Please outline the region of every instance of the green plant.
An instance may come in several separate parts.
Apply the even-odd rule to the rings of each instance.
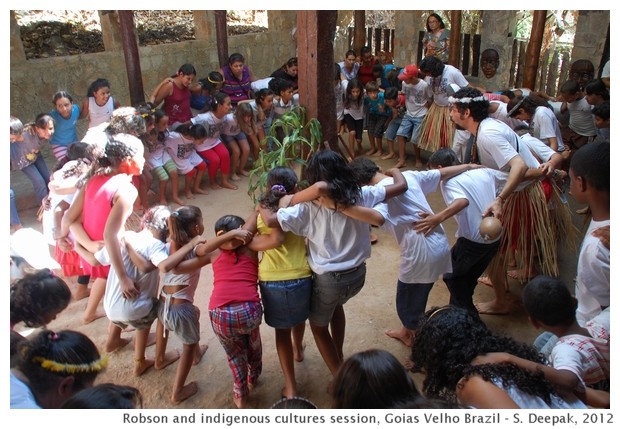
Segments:
[[[262,148],[269,146],[269,151],[261,150],[253,168],[250,172],[248,193],[255,203],[259,195],[264,191],[269,171],[278,166],[305,166],[309,155],[317,150],[322,139],[322,132],[320,123],[315,117],[306,122],[306,113],[304,107],[299,107],[286,113],[281,117],[273,121],[269,133],[261,143]],[[284,136],[280,141],[277,129],[281,129],[280,136]]]

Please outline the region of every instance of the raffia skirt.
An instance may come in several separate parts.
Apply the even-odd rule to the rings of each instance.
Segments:
[[[557,260],[557,251],[558,233],[553,224],[552,217],[540,182],[536,181],[519,192],[513,192],[506,200],[503,210],[502,219],[503,233],[499,250],[496,257],[492,260],[489,270],[505,270],[507,266],[499,266],[505,263],[505,256],[509,250],[515,251],[520,257],[523,264],[532,267],[535,261],[541,275],[558,276],[559,272]],[[520,281],[526,281],[523,277]]]
[[[418,141],[418,147],[432,153],[441,148],[451,148],[455,130],[454,124],[450,119],[448,106],[439,106],[433,102],[424,120],[421,125]]]

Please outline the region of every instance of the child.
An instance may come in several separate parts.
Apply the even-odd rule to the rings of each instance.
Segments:
[[[179,125],[189,121],[192,117],[190,102],[191,93],[189,88],[196,75],[196,70],[193,65],[186,63],[179,68],[176,74],[166,79],[159,84],[150,96],[148,101],[155,106],[159,106],[162,101],[164,102],[164,109],[169,118],[170,128],[172,131]]]
[[[608,88],[606,87],[601,79],[590,80],[584,87],[586,101],[591,105],[595,106],[610,100],[610,94]]]
[[[259,214],[257,221],[257,228],[259,235],[255,236],[251,246],[255,250],[263,252],[259,267],[259,282],[266,323],[275,329],[276,347],[285,381],[282,396],[292,398],[297,395],[294,363],[303,360],[305,322],[309,315],[312,286],[312,273],[308,264],[304,238],[289,232],[285,233],[277,226],[270,228]],[[291,195],[298,191],[298,180],[294,171],[287,167],[275,167],[268,173],[266,191],[259,200],[259,207],[273,212],[277,212],[279,200],[286,195]]]
[[[583,326],[603,310],[610,305],[610,250],[604,246],[598,238],[592,235],[594,230],[610,225],[610,144],[603,142],[587,144],[574,154],[569,171],[570,181],[570,192],[577,203],[589,205],[592,217],[579,252],[575,293],[578,304],[576,312],[577,321]]]
[[[250,103],[239,103],[235,111],[235,115],[238,119],[239,130],[246,136],[248,142],[252,142],[252,146],[248,150],[248,159],[249,157],[249,151],[251,148],[253,160],[256,161],[258,157],[260,146],[258,142],[257,136],[259,128],[256,122],[255,113]],[[250,173],[244,170],[244,173],[239,173],[246,176]],[[256,137],[254,141],[249,138],[252,136]]]
[[[241,229],[245,221],[238,216],[228,215],[220,218],[215,225],[215,232],[220,241],[218,245],[219,251],[210,255],[208,259],[213,265],[213,290],[209,302],[209,315],[213,330],[225,351],[234,380],[233,401],[238,408],[245,408],[250,390],[256,385],[262,370],[262,347],[259,327],[262,319],[262,308],[258,291],[258,254],[245,245],[251,240],[251,232]]]
[[[589,406],[609,409],[610,359],[610,316],[608,307],[583,327],[579,326],[575,318],[576,300],[571,295],[566,286],[560,279],[546,276],[538,276],[525,285],[522,296],[524,307],[533,326],[555,334],[555,343],[549,357],[550,365],[543,365],[505,353],[489,353],[476,359],[476,364],[489,363],[497,363],[512,364],[531,371],[542,371],[546,379],[559,389],[570,394],[574,394]]]
[[[139,409],[143,408],[143,399],[142,395],[138,389],[134,387],[126,385],[118,385],[110,383],[103,383],[83,390],[75,394],[62,404],[61,409]]]
[[[37,204],[39,204],[48,196],[48,185],[50,174],[44,159],[40,152],[43,144],[50,139],[54,132],[54,122],[51,116],[44,114],[39,114],[36,118],[34,123],[31,123],[24,126],[18,118],[10,116],[10,161],[12,170],[20,170],[29,178],[33,185]]]
[[[509,116],[520,120],[527,121],[532,131],[532,135],[542,141],[549,146],[556,152],[564,152],[565,148],[557,119],[548,103],[540,97],[533,95],[523,98],[515,98],[509,101],[507,108]]]
[[[80,110],[80,118],[89,118],[88,128],[95,127],[110,120],[113,111],[120,107],[120,102],[110,95],[110,84],[107,79],[99,78],[92,82],[87,91],[87,96],[82,103]]]
[[[254,100],[244,100],[239,103],[238,106],[246,103],[251,106],[256,127],[256,134],[246,134],[252,144],[252,151],[254,160],[258,160],[259,149],[264,150],[266,149],[263,144],[266,132],[268,131],[271,125],[271,118],[274,93],[269,88],[257,90]]]
[[[399,74],[398,79],[402,81],[402,91],[406,98],[406,107],[407,111],[396,133],[398,142],[399,152],[399,159],[396,165],[397,169],[406,166],[406,156],[405,145],[407,139],[413,143],[416,160],[416,168],[422,167],[421,155],[418,137],[421,125],[428,112],[429,107],[432,105],[433,93],[429,84],[425,81],[418,78],[418,69],[415,64],[410,64]]]
[[[53,97],[52,101],[55,107],[49,114],[53,118],[55,131],[50,140],[54,156],[57,160],[61,160],[66,157],[68,146],[78,140],[76,123],[81,117],[80,109],[77,105],[73,103],[73,99],[71,95],[64,91],[59,91]]]
[[[349,81],[345,91],[344,112],[344,121],[346,125],[349,136],[349,150],[351,154],[361,154],[362,150],[363,123],[364,115],[364,88],[361,83],[356,77]],[[356,141],[357,143],[357,152],[356,149]]]
[[[465,407],[483,408],[519,408],[552,409],[585,408],[584,404],[574,396],[561,397],[552,384],[546,381],[540,372],[533,372],[510,365],[475,365],[477,357],[492,352],[503,351],[543,365],[545,361],[534,348],[518,342],[511,338],[499,335],[489,330],[479,316],[459,307],[445,306],[428,310],[421,320],[415,335],[411,355],[412,371],[424,373],[423,392],[427,398],[441,398]]]
[[[159,370],[180,359],[172,389],[171,400],[173,404],[178,404],[198,392],[196,382],[185,384],[192,364],[197,364],[206,351],[207,345],[199,345],[200,336],[199,309],[193,303],[200,275],[200,269],[209,259],[209,252],[217,248],[225,239],[217,238],[190,251],[176,268],[165,273],[162,279],[162,286],[157,311],[158,317],[155,368]],[[170,235],[170,255],[173,255],[194,239],[204,233],[201,209],[195,206],[182,206],[171,214],[168,220]],[[169,331],[174,331],[183,343],[183,350],[181,356],[166,353],[166,349]],[[248,239],[248,231],[241,231],[228,235],[226,240],[233,236],[239,236]]]
[[[346,130],[344,122],[344,107],[345,93],[348,82],[344,75],[341,71],[340,66],[336,63],[334,63],[334,91],[336,103],[336,111],[337,131],[339,135]]]
[[[294,95],[294,84],[291,82],[283,79],[275,78],[269,83],[270,90],[271,88],[274,93],[272,111],[273,109],[272,119],[275,120],[281,117],[287,112],[292,110],[299,105],[299,101],[298,96]]]
[[[231,110],[231,100],[229,96],[222,92],[217,92],[213,99],[211,111],[198,115],[191,119],[191,123],[203,126],[206,131],[205,135],[195,141],[196,152],[208,163],[208,172],[212,190],[224,188],[235,190],[239,188],[230,182],[230,155],[227,148],[222,142],[220,138],[221,130],[224,118]],[[217,181],[217,171],[221,169],[221,186]]]
[[[210,109],[214,94],[221,89],[224,83],[224,77],[217,71],[211,71],[206,78],[200,79],[197,83],[190,86],[191,95],[190,98],[190,104],[191,108],[196,110],[200,113],[204,113]]]
[[[176,131],[172,131],[167,134],[165,138],[165,148],[175,164],[179,174],[185,176],[184,194],[187,199],[193,199],[194,195],[192,192],[206,195],[208,192],[200,187],[201,180],[207,168],[206,162],[198,155],[194,142],[205,138],[207,134],[206,129],[201,125],[188,125],[184,124],[179,126]]]
[[[155,128],[145,137],[145,157],[148,165],[152,172],[152,175],[159,179],[159,204],[164,205],[168,205],[166,197],[166,188],[169,180],[171,183],[172,202],[181,205],[185,202],[178,197],[178,172],[177,165],[166,149],[166,140],[169,134],[167,129],[169,118],[162,109],[156,109],[154,115]]]
[[[605,101],[600,104],[593,107],[591,111],[594,118],[597,134],[594,141],[605,141],[609,142],[610,136],[610,101]]]
[[[402,122],[402,120],[406,112],[405,101],[405,96],[399,93],[398,89],[395,87],[390,87],[385,90],[384,95],[385,103],[391,113],[391,119],[385,133],[388,149],[388,153],[380,158],[385,160],[394,158],[394,150],[393,143],[396,138],[396,134]]]
[[[368,122],[367,120],[368,136],[371,149],[365,154],[368,156],[383,156],[382,141],[384,131],[391,118],[391,110],[385,106],[383,91],[381,92],[377,83],[373,81],[366,84],[365,89],[366,95],[364,99],[364,104],[367,108],[368,112]]]
[[[564,100],[561,109],[562,112],[569,111],[569,127],[565,134],[565,142],[572,150],[576,150],[588,143],[591,142],[596,134],[596,130],[592,116],[591,108],[580,89],[578,83],[573,80],[568,80],[560,87],[560,92]]]
[[[246,134],[240,128],[240,122],[247,124],[248,118],[250,121],[253,116],[250,106],[247,106],[242,108],[240,113],[237,108],[234,113],[228,113],[224,118],[221,131],[221,138],[231,153],[231,180],[236,181],[240,180],[238,174],[244,176],[250,175],[245,169],[249,158],[250,149]]]
[[[26,327],[43,327],[55,319],[57,314],[64,310],[69,304],[71,297],[71,292],[66,283],[60,278],[54,275],[50,269],[42,269],[27,275],[11,284],[10,289],[10,322],[12,331],[17,323],[23,322]]]
[[[10,408],[15,409],[50,409],[59,408],[63,402],[77,392],[93,385],[97,375],[105,369],[108,361],[107,356],[101,356],[94,343],[85,335],[76,331],[66,330],[55,332],[43,329],[40,333],[20,345],[20,353],[21,359],[16,368],[11,369],[10,378]]]
[[[401,249],[401,258],[397,282],[396,305],[398,316],[403,326],[400,330],[391,329],[384,332],[389,336],[402,342],[409,347],[419,318],[423,316],[430,290],[440,275],[451,270],[449,243],[444,230],[438,223],[422,231],[416,230],[418,222],[434,214],[425,196],[429,193],[435,191],[441,179],[448,178],[472,168],[471,164],[443,169],[439,171],[408,171],[402,174],[407,183],[406,191],[397,198],[381,201],[372,207],[386,220],[385,228],[391,231]],[[354,177],[361,186],[388,186],[396,183],[393,179],[382,173],[374,162],[365,158],[359,158],[350,163]],[[390,172],[399,176],[399,170],[395,167]]]
[[[138,191],[132,183],[132,177],[141,174],[145,162],[143,144],[138,138],[128,134],[118,134],[110,137],[106,146],[104,156],[94,161],[89,172],[82,180],[85,185],[80,188],[62,219],[60,241],[68,236],[70,228],[77,242],[93,253],[98,251],[102,240],[110,256],[111,263],[118,274],[122,287],[127,290],[127,298],[136,296],[138,291],[126,274],[122,261],[120,246],[120,235],[126,221],[133,210],[133,205],[137,197]],[[94,267],[82,259],[83,270],[95,280],[83,318],[85,325],[105,315],[97,311],[97,307],[105,292],[106,281],[110,266]]]

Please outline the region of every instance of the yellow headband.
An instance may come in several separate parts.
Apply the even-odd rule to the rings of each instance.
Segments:
[[[86,364],[76,364],[60,363],[41,357],[34,357],[32,361],[41,363],[41,367],[52,372],[62,373],[61,372],[73,374],[75,373],[100,372],[107,367],[108,361],[108,356],[104,355],[99,359],[93,362]]]

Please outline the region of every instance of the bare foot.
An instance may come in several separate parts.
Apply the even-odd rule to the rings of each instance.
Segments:
[[[304,352],[306,347],[306,343],[302,342],[301,348],[296,348],[295,346],[293,350],[294,356],[294,360],[297,362],[302,362],[304,359]]]
[[[247,401],[247,400],[246,396],[243,396],[239,398],[233,397],[233,401],[239,410],[245,408]]]
[[[239,187],[227,181],[223,181],[222,183],[222,187],[225,188],[235,190],[239,189],[237,188]]]
[[[365,155],[368,156],[374,156],[377,152],[377,150],[373,148],[371,150],[367,151]]]
[[[179,352],[175,350],[176,351],[167,352],[161,360],[156,359],[154,365],[155,369],[160,370],[166,367],[174,362],[180,358],[180,356]]]
[[[405,358],[403,362],[403,366],[408,370],[412,370],[414,366],[414,364],[412,360],[408,357],[406,358]]]
[[[138,377],[142,375],[145,372],[151,367],[154,365],[154,361],[144,358],[143,358],[139,360],[135,360],[134,371],[134,375]]]
[[[480,314],[497,315],[506,315],[510,312],[509,303],[499,303],[495,300],[489,302],[474,304]]]
[[[195,350],[195,354],[192,365],[196,365],[199,363],[206,352],[208,348],[208,345],[204,344],[203,346],[199,344],[197,348]]]
[[[198,390],[196,382],[190,382],[190,383],[182,387],[178,392],[174,392],[171,398],[171,402],[176,405],[187,399],[197,393]]]
[[[236,181],[240,180],[240,177],[236,174],[232,174],[234,175],[231,175],[230,179],[234,181]]]
[[[130,339],[122,338],[118,338],[118,339],[110,342],[106,342],[105,348],[104,349],[106,353],[112,353],[124,347],[131,341]]]
[[[172,200],[175,203],[182,206],[185,205],[185,201],[184,201],[178,197],[173,197]]]
[[[383,156],[383,152],[378,150],[379,151],[375,152],[372,156],[377,157],[381,157]]]
[[[297,393],[296,389],[291,389],[289,390],[288,391],[286,387],[283,387],[281,391],[281,397],[283,398],[287,398],[291,399],[297,397]]]
[[[199,188],[201,187],[197,187],[193,190],[194,192],[195,193],[204,195],[208,195],[209,192],[206,190]]]
[[[536,273],[531,270],[521,269],[517,270],[511,270],[507,271],[507,276],[513,279],[515,279],[522,283],[528,282],[530,280],[536,276]]]
[[[390,337],[398,340],[402,342],[406,347],[411,347],[413,343],[413,339],[412,335],[410,331],[403,327],[403,328],[397,330],[395,329],[385,330],[385,334]]]
[[[77,284],[75,292],[73,296],[74,300],[77,301],[81,300],[90,296],[90,290],[87,285],[83,285]]]
[[[98,319],[106,316],[104,312],[100,311],[97,311],[94,315],[90,315],[84,314],[82,321],[84,325],[88,324]]]
[[[392,152],[389,153],[381,157],[382,160],[386,160],[393,159],[395,156],[396,155]]]
[[[194,199],[194,196],[191,191],[187,191],[189,192],[186,192],[186,197],[188,200],[193,199]]]
[[[477,282],[490,287],[493,287],[493,285],[489,276],[482,276],[477,279]]]
[[[160,205],[162,205],[167,206],[168,204],[167,200],[165,199],[160,199],[159,204]]]
[[[217,190],[222,188],[222,186],[220,186],[217,182],[213,182],[210,186],[213,190]]]
[[[417,160],[416,159],[415,168],[423,168],[423,165],[421,161]]]
[[[249,176],[249,172],[245,170],[241,170],[237,173],[243,176],[247,177]]]
[[[402,168],[406,166],[406,161],[404,160],[400,160],[395,164],[394,168]]]

